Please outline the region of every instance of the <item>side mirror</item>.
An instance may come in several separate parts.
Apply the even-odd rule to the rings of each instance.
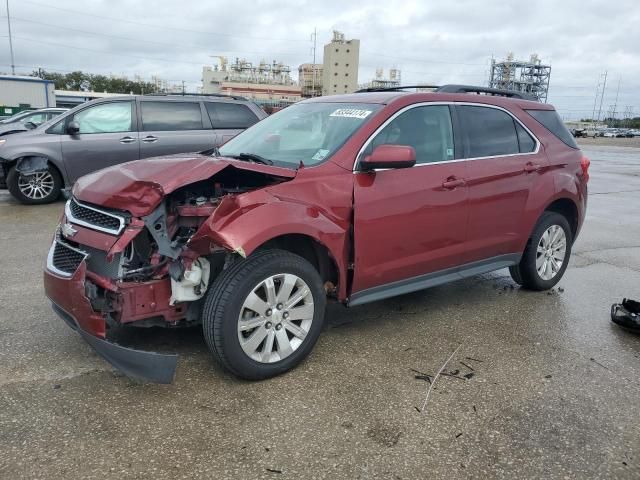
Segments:
[[[66,130],[69,135],[77,135],[80,131],[80,124],[76,121],[71,121],[68,125]]]
[[[36,128],[37,126],[34,122],[28,121],[23,124],[26,129],[31,130]]]
[[[375,147],[372,153],[360,161],[361,170],[385,169],[408,168],[414,166],[416,162],[416,155],[413,147],[404,145],[396,145],[385,144]]]

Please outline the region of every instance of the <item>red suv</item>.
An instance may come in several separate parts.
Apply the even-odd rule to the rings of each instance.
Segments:
[[[263,120],[217,149],[199,154],[184,154],[130,162],[85,176],[76,183],[51,246],[44,275],[45,290],[56,311],[104,357],[130,376],[168,383],[173,377],[177,357],[129,349],[107,341],[108,334],[121,326],[202,326],[207,343],[217,360],[234,374],[249,379],[269,378],[293,367],[311,351],[321,331],[327,298],[353,306],[508,267],[515,282],[534,291],[552,288],[562,276],[585,215],[589,161],[582,154],[552,106],[525,99],[520,93],[448,85],[435,92],[380,91],[307,99]]]

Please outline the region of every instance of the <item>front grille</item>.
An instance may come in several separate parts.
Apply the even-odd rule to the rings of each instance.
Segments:
[[[119,277],[120,273],[121,259],[122,255],[121,253],[115,254],[111,262],[106,261],[107,253],[108,252],[101,250],[82,245],[81,248],[89,254],[86,260],[87,270],[107,278],[115,279]]]
[[[58,241],[54,241],[54,245],[53,245],[49,260],[54,269],[65,274],[72,275],[77,269],[86,256],[87,255]]]
[[[90,206],[81,204],[72,197],[67,204],[66,211],[68,219],[72,222],[98,230],[104,231],[115,234],[119,234],[124,224],[124,218],[107,212],[102,211]]]

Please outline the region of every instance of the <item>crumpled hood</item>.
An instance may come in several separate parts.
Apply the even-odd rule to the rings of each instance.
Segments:
[[[227,168],[259,172],[270,176],[284,178],[294,178],[297,172],[289,169],[212,156],[191,153],[143,159],[103,169],[80,178],[74,185],[73,194],[79,200],[109,208],[128,211],[133,215],[139,217],[150,214],[160,203],[166,195],[183,186],[207,179]]]

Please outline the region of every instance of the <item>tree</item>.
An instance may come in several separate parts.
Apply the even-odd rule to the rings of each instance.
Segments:
[[[32,76],[53,81],[56,89],[65,90],[90,91],[129,94],[158,93],[158,90],[155,84],[149,82],[139,81],[134,81],[124,78],[113,77],[97,74],[88,74],[81,71],[76,71],[64,74],[60,73],[48,72],[41,69],[32,72]]]

